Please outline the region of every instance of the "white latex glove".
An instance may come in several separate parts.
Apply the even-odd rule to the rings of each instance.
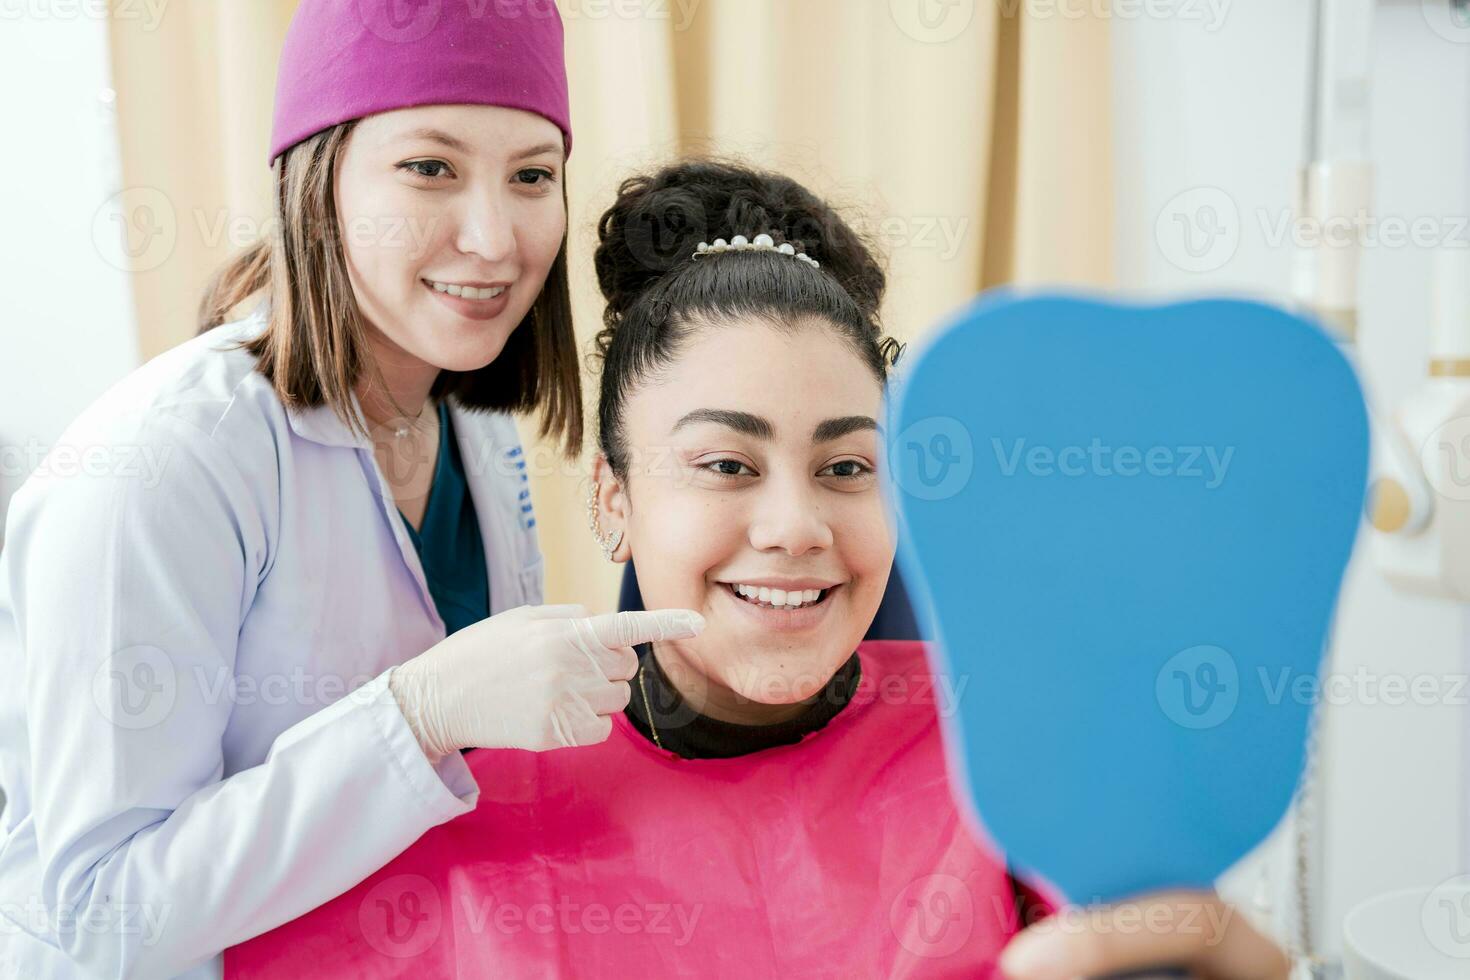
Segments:
[[[459,630],[430,649],[391,670],[388,685],[418,741],[431,761],[464,748],[517,748],[537,751],[599,743],[611,733],[611,716],[627,706],[638,662],[633,646],[646,642],[690,638],[704,629],[704,618],[694,611],[673,609],[615,613],[590,617],[583,605],[519,606]]]

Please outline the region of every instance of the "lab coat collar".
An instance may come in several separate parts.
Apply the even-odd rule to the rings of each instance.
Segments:
[[[354,434],[329,404],[321,404],[303,409],[287,409],[292,431],[301,438],[327,446],[372,449],[371,439],[364,435]],[[355,392],[351,396],[352,409],[357,419],[365,418]]]
[[[292,429],[299,436],[322,445],[369,449],[374,448],[369,437],[354,434],[330,406],[323,404],[301,410],[292,410],[288,412]],[[487,447],[475,444],[474,437],[483,435],[485,415],[467,410],[451,397],[448,401],[450,415],[463,458],[481,461],[487,454]],[[351,408],[359,419],[366,418],[356,394],[351,393]]]
[[[367,437],[355,435],[328,404],[306,407],[287,406],[286,411],[291,429],[298,436],[309,441],[328,446],[354,448],[371,448],[371,442]],[[245,339],[257,336],[268,327],[270,307],[269,299],[262,299],[237,327],[221,328],[235,330],[234,339]],[[365,418],[355,393],[351,393],[352,410],[359,419]]]

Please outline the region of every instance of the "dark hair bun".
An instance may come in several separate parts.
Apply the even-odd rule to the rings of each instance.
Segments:
[[[768,233],[779,244],[786,241],[821,263],[821,270],[836,279],[855,301],[864,316],[876,322],[887,279],[875,252],[833,208],[792,179],[725,161],[701,159],[670,164],[650,174],[632,177],[621,183],[617,198],[598,223],[599,244],[593,257],[600,287],[606,301],[605,322],[609,327],[619,322],[640,294],[664,274],[690,261],[698,243]]]

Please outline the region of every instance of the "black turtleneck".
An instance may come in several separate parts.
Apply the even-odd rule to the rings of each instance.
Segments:
[[[681,697],[661,669],[649,643],[637,647],[640,663],[640,675],[632,679],[632,697],[624,713],[643,737],[654,743],[639,681],[641,677],[662,748],[685,758],[730,758],[778,746],[796,743],[804,736],[821,729],[851,700],[860,680],[860,661],[855,652],[833,676],[802,713],[789,720],[769,725],[750,725],[727,722],[696,713]]]

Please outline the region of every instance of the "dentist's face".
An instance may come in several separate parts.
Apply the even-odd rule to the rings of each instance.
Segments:
[[[563,194],[563,137],[558,127],[537,114],[496,106],[449,105],[408,108],[371,116],[356,124],[343,151],[335,189],[349,279],[380,356],[390,356],[401,364],[472,372],[494,361],[539,294],[567,231]]]
[[[831,326],[810,322],[789,333],[753,322],[696,329],[675,360],[628,398],[625,433],[631,456],[623,525],[646,607],[697,609],[707,620],[699,638],[658,646],[659,660],[674,681],[707,714],[745,723],[780,720],[801,711],[800,701],[817,693],[860,643],[880,604],[895,551],[877,478],[881,384]]]

